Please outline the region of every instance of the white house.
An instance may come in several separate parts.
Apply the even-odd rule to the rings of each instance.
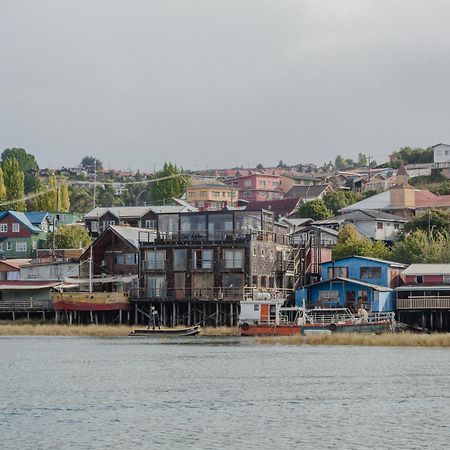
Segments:
[[[434,163],[436,167],[449,167],[450,165],[450,145],[448,144],[440,143],[433,146],[432,147],[434,151]]]
[[[315,222],[315,224],[337,230],[346,224],[352,224],[361,236],[378,241],[391,242],[397,239],[399,232],[407,220],[397,216],[390,214],[373,210],[356,210],[328,219]]]

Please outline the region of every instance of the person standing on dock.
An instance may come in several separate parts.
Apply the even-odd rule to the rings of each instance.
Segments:
[[[160,324],[158,311],[156,310],[154,306],[152,306],[150,312],[148,329],[150,329],[150,322],[152,325],[152,329],[155,330],[156,326],[157,326],[160,331]]]

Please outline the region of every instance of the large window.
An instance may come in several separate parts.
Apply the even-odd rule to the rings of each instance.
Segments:
[[[225,269],[242,269],[243,267],[243,249],[235,249],[231,250],[225,250],[224,253],[224,263]]]
[[[165,251],[163,250],[148,250],[146,253],[146,268],[152,270],[163,270],[165,267]]]
[[[194,250],[193,255],[193,268],[196,269],[212,269],[212,254],[213,256],[212,250]]]
[[[166,293],[166,286],[165,277],[162,275],[147,276],[147,297],[153,297],[160,298],[165,297]]]
[[[16,242],[16,252],[26,252],[27,250],[27,243],[26,241],[24,242]]]
[[[210,214],[208,218],[208,222],[209,238],[211,239],[220,240],[224,238],[228,235],[232,236],[233,228],[233,219],[232,214]]]
[[[187,250],[185,249],[175,249],[173,252],[174,262],[173,260],[173,265],[174,271],[186,271],[187,267]]]
[[[7,232],[8,230],[8,225],[7,223],[3,223],[1,224],[0,225],[0,232]]]
[[[233,273],[225,273],[223,279],[224,296],[230,298],[230,297],[237,298],[241,298],[243,294],[244,278],[243,274]]]
[[[213,297],[214,278],[212,273],[207,273],[199,274],[197,273],[193,275],[192,285],[193,289],[193,294],[192,292],[194,298],[205,299],[212,299]]]
[[[179,214],[162,214],[158,216],[158,231],[163,234],[167,237],[172,237],[173,235],[178,233],[178,226]]]
[[[336,302],[339,300],[339,291],[335,290],[322,290],[324,291],[319,291],[319,299],[320,301],[329,302],[329,301]]]
[[[145,228],[147,228],[156,229],[157,223],[156,219],[147,219],[145,222]]]
[[[328,278],[335,278],[337,277],[348,278],[348,267],[329,267],[328,270]]]
[[[373,279],[380,279],[381,277],[381,267],[361,267],[360,270],[360,278]]]
[[[139,256],[135,253],[126,253],[122,254],[116,255],[114,257],[114,263],[117,265],[136,265],[137,263],[137,256]]]
[[[98,232],[99,230],[99,222],[97,221],[92,221],[91,224],[91,231],[94,232]]]
[[[180,218],[180,229],[182,237],[189,238],[202,238],[206,237],[206,215],[200,214],[193,215],[182,215]]]
[[[13,223],[12,226],[12,232],[20,232],[20,224],[18,223]]]

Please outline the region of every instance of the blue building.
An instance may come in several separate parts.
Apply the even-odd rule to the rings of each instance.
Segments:
[[[395,297],[393,289],[401,284],[401,271],[407,266],[403,264],[369,257],[353,256],[334,261],[326,262],[321,264],[321,275],[322,281],[310,285],[296,292],[296,304],[301,305],[305,300],[308,307],[346,307],[355,311],[361,307],[374,312],[384,312],[393,311],[395,306]]]

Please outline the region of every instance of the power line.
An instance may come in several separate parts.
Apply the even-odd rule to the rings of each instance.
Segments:
[[[0,206],[3,206],[20,202],[28,200],[46,194],[50,192],[57,191],[58,187],[54,187],[47,190],[28,195],[23,197],[19,199],[12,200],[5,202],[0,203]]]

